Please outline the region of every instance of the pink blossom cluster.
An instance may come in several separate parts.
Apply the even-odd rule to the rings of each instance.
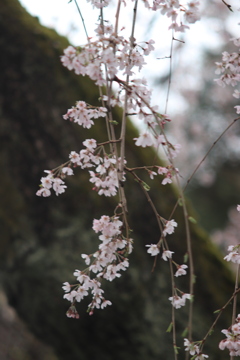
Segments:
[[[108,6],[111,1],[112,0],[87,0],[87,2],[90,2],[93,6],[94,7],[101,9],[102,8]]]
[[[219,347],[222,351],[226,348],[228,349],[230,353],[229,355],[232,356],[240,356],[240,314],[238,314],[234,324],[227,329],[222,330],[222,332],[226,337],[227,338],[223,340],[219,343]]]
[[[182,14],[184,14],[184,20],[190,24],[194,23],[200,19],[199,5],[199,1],[194,0],[190,1],[185,5],[180,4],[179,0],[154,0],[152,9],[155,10],[160,9],[161,14],[165,15],[172,20],[172,23],[168,29],[172,29],[177,32],[183,32],[187,29],[189,29],[189,26],[183,24],[181,20],[182,18]]]
[[[53,189],[55,192],[57,196],[65,192],[65,188],[67,187],[64,182],[60,177],[55,177],[53,172],[49,170],[45,170],[45,172],[49,174],[45,177],[41,177],[41,183],[40,188],[35,195],[40,196],[47,197],[51,195],[51,191],[49,190]],[[67,167],[63,167],[62,170],[62,174],[73,175],[73,171],[71,168]]]
[[[177,168],[173,168],[173,166],[169,165],[171,166],[163,167],[158,167],[158,174],[166,176],[165,177],[162,181],[162,185],[164,185],[172,183],[172,177],[178,173],[178,169]]]
[[[71,306],[74,306],[75,302],[80,302],[85,296],[92,295],[92,300],[88,308],[89,313],[92,314],[95,308],[100,309],[112,304],[102,296],[104,292],[101,287],[101,280],[104,279],[111,281],[121,276],[120,271],[124,271],[129,267],[128,256],[132,251],[132,239],[127,239],[123,236],[121,228],[123,224],[116,215],[110,218],[111,217],[104,215],[98,220],[94,218],[93,225],[93,229],[96,233],[100,233],[99,238],[100,242],[101,242],[96,252],[90,255],[82,254],[82,257],[88,267],[83,271],[76,270],[74,273],[80,285],[71,285],[67,282],[63,283],[63,288],[66,293],[63,297],[71,302]],[[89,275],[91,272],[95,274],[95,278],[91,279]]]
[[[63,117],[65,120],[69,120],[74,122],[83,127],[89,129],[94,123],[92,119],[95,119],[101,117],[105,117],[108,110],[104,107],[95,107],[88,105],[83,101],[77,101],[76,106],[71,108],[67,112]]]
[[[199,346],[196,342],[191,342],[187,339],[185,337],[184,341],[185,351],[187,351],[194,357],[191,359],[198,360],[205,360],[203,359],[208,358],[208,355],[202,353]]]
[[[172,177],[178,174],[178,169],[173,167],[174,166],[170,165],[166,167],[157,166],[157,172],[156,172],[152,170],[147,169],[148,172],[151,179],[154,179],[154,176],[160,175],[164,175],[166,177],[162,180],[161,184],[164,185],[172,183]]]
[[[181,145],[179,144],[174,145],[166,141],[166,137],[164,135],[160,134],[161,135],[157,135],[151,130],[158,124],[155,122],[151,122],[153,123],[147,122],[148,127],[148,131],[145,131],[140,134],[138,138],[134,138],[136,146],[140,146],[144,148],[146,147],[153,146],[158,149],[160,145],[162,145],[169,158],[174,159],[177,155],[181,149]],[[150,119],[149,118],[145,116],[145,121],[150,121]],[[167,169],[164,173],[169,172]],[[162,175],[164,172],[164,170],[162,170]]]
[[[97,147],[97,143],[95,139],[86,139],[82,144],[87,148],[80,150],[79,153],[72,151],[69,156],[70,160],[67,167],[60,167],[53,171],[45,170],[48,175],[41,178],[41,184],[39,189],[36,194],[40,196],[46,197],[51,195],[51,189],[53,189],[57,196],[65,191],[66,186],[63,179],[67,175],[73,175],[72,167],[80,166],[82,169],[95,167],[95,171],[89,171],[90,177],[90,182],[94,184],[93,190],[97,191],[99,195],[114,196],[117,194],[118,186],[118,180],[117,171],[118,161],[114,155],[110,156],[106,154],[103,156],[94,153]],[[121,180],[125,181],[124,175]]]
[[[188,25],[183,25],[182,20],[181,12],[185,13],[184,14],[184,20],[188,23],[194,23],[200,19],[199,8],[198,10],[199,2],[195,0],[190,1],[186,4],[182,5],[178,0],[154,0],[151,2],[148,0],[142,0],[146,8],[151,9],[154,11],[160,9],[161,13],[166,15],[172,20],[172,24],[169,29],[175,29],[173,30],[183,32],[190,27],[186,26]],[[92,3],[93,7],[102,8],[108,6],[111,1],[109,0],[86,0]],[[127,0],[121,0],[126,7]],[[178,17],[178,22],[176,21]]]
[[[106,85],[106,78],[110,79],[114,79],[118,72],[124,72],[122,74],[133,75],[133,68],[137,68],[139,72],[145,63],[144,56],[149,54],[154,49],[153,45],[154,41],[150,40],[142,45],[135,44],[133,48],[130,41],[121,36],[118,36],[114,31],[113,26],[109,24],[110,25],[99,25],[95,31],[97,36],[96,40],[91,39],[91,41],[83,47],[75,48],[71,46],[64,50],[64,54],[61,58],[62,63],[70,70],[74,70],[76,74],[85,76],[88,75],[98,86]]]
[[[115,196],[117,194],[118,184],[117,168],[120,161],[113,155],[111,156],[106,154],[105,153],[103,157],[99,155],[99,153],[95,155],[94,151],[97,146],[96,140],[92,139],[88,139],[83,142],[87,149],[82,149],[79,153],[72,151],[69,156],[72,163],[76,166],[80,166],[82,169],[87,168],[95,167],[95,171],[89,171],[90,177],[90,182],[94,184],[93,190],[97,191],[99,195],[111,196]],[[120,180],[125,181],[125,176]]]
[[[238,50],[238,52],[234,52],[230,54],[226,51],[222,53],[222,62],[216,62],[217,68],[218,69],[214,72],[217,74],[222,74],[219,79],[216,79],[217,84],[223,87],[225,87],[225,85],[230,85],[234,87],[240,82],[240,55]],[[232,39],[231,39],[237,47],[240,47],[240,38],[234,38]],[[240,91],[236,89],[235,89],[233,93],[233,96],[238,99],[240,98]],[[237,105],[233,108],[236,108],[236,113],[240,115],[240,105]]]
[[[229,262],[230,261],[237,264],[240,264],[240,255],[239,251],[240,245],[235,245],[237,246],[231,245],[228,248],[229,254],[224,257],[224,261],[225,260]]]

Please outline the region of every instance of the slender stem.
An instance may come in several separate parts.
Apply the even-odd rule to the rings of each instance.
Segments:
[[[215,320],[212,324],[204,337],[201,342],[204,344],[207,338],[212,332],[212,331],[216,325],[220,317],[225,309],[232,301],[240,291],[240,288],[238,288],[224,305],[219,311],[217,316]]]
[[[237,298],[235,295],[233,303],[232,323],[232,325],[235,323],[236,315]],[[237,268],[235,283],[235,293],[238,289],[239,275],[240,265],[238,265]]]
[[[145,188],[143,184],[143,182],[132,169],[125,167],[126,171],[127,171],[132,174],[137,181],[140,185],[150,205],[151,206],[154,213],[155,214],[158,225],[161,232],[162,234],[163,229],[162,222],[161,224],[160,217],[156,208],[151,198]]]
[[[76,6],[82,22],[84,29],[84,31],[86,35],[88,41],[89,43],[89,38],[88,33],[86,28],[84,19],[82,15],[82,13],[79,6],[77,2],[77,0],[74,0]]]
[[[114,30],[117,37],[118,31],[119,15],[120,14],[121,0],[118,0],[117,10],[116,11],[115,17],[116,19],[115,24],[115,28]]]
[[[205,155],[199,163],[187,181],[187,182],[183,190],[184,191],[185,191],[192,179],[196,173],[197,171],[208,156],[211,151],[212,151],[215,146],[219,141],[225,134],[240,118],[239,116],[238,118],[234,119],[226,128],[214,142]]]
[[[121,134],[120,139],[121,137],[120,155],[119,174],[120,190],[122,193],[122,202],[123,208],[127,213],[127,202],[123,190],[122,186],[124,166],[125,152],[126,126],[127,118],[126,113],[127,115],[128,101],[128,92],[126,89],[125,93],[124,106],[122,118]],[[134,46],[134,34],[136,22],[138,0],[136,0],[134,5],[133,14],[133,18],[131,34],[130,39],[131,44],[131,48],[129,54],[129,66],[131,63],[131,58],[132,50]],[[128,87],[129,81],[129,75],[127,75],[126,79],[126,83]]]
[[[167,92],[166,102],[165,109],[165,115],[167,112],[168,105],[170,90],[171,86],[172,74],[172,65],[173,49],[174,32],[174,30],[172,30],[172,35],[170,51],[169,60],[170,58],[169,69],[169,76]]]

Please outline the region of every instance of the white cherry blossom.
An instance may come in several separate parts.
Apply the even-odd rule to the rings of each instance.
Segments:
[[[159,254],[160,251],[157,244],[150,244],[152,245],[147,245],[145,246],[150,248],[147,250],[147,253],[151,254],[151,256],[155,256]]]

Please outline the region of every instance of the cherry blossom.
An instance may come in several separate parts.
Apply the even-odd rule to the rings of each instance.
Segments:
[[[187,339],[185,337],[184,341],[185,351],[189,352],[193,357],[192,359],[203,360],[206,358],[208,358],[208,355],[202,353],[200,349],[199,345],[197,345],[197,342],[191,342]]]
[[[111,217],[104,215],[99,219],[94,219],[93,224],[93,229],[96,233],[100,233],[99,237],[100,243],[97,251],[90,255],[82,254],[82,257],[88,267],[85,271],[75,270],[74,274],[79,282],[79,285],[71,285],[67,282],[64,283],[62,288],[65,291],[64,298],[71,302],[70,309],[74,304],[76,302],[80,302],[85,296],[92,295],[92,299],[88,310],[90,315],[93,314],[95,308],[98,309],[102,309],[111,304],[111,301],[105,299],[103,295],[104,291],[101,287],[101,280],[104,279],[110,281],[110,282],[121,276],[121,271],[125,271],[129,266],[129,262],[126,256],[131,253],[132,247],[132,239],[125,239],[122,233],[122,221],[116,216]],[[91,273],[95,274],[94,278],[89,277]]]
[[[191,299],[191,295],[186,293],[181,296],[183,297],[181,297],[177,295],[173,296],[174,297],[169,297],[169,299],[171,302],[174,308],[175,307],[177,309],[181,308],[181,307],[185,306],[186,302],[186,299]]]
[[[222,62],[216,62],[217,68],[216,73],[218,74],[222,74],[219,79],[216,79],[217,84],[223,87],[226,85],[236,86],[239,81],[240,83],[240,66],[239,68],[240,59],[239,50],[238,52],[234,52],[230,54],[226,51],[222,53]],[[239,98],[240,94],[239,90],[235,89],[233,93],[234,98]],[[234,39],[231,39],[238,48],[239,46],[239,39],[238,39],[232,38]],[[233,107],[236,109],[236,113],[240,115],[240,105],[237,105]]]
[[[163,231],[163,235],[166,236],[167,234],[171,234],[174,233],[174,228],[177,227],[178,224],[176,223],[174,219],[168,221],[167,220]]]
[[[229,262],[230,261],[234,263],[240,264],[240,258],[239,249],[239,245],[235,246],[232,245],[228,247],[229,254],[224,257],[224,261],[225,260]]]
[[[232,356],[240,356],[240,314],[238,314],[234,324],[227,329],[222,330],[222,332],[226,337],[226,339],[222,340],[219,344],[219,346],[220,350],[224,350],[226,347],[229,351],[229,355]]]
[[[175,274],[173,275],[177,277],[184,275],[188,274],[187,273],[185,269],[189,268],[188,267],[187,265],[183,264],[184,265],[179,265],[177,268],[177,270]]]
[[[197,345],[195,343],[191,342],[187,339],[185,337],[184,341],[185,351],[189,351],[190,355],[195,355],[199,349]]]
[[[152,245],[147,245],[145,246],[150,248],[147,250],[147,253],[151,254],[151,256],[155,256],[159,254],[160,251],[157,244],[150,244]]]
[[[172,255],[174,252],[168,250],[164,250],[162,254],[162,258],[164,261],[168,261],[167,260],[172,258]]]

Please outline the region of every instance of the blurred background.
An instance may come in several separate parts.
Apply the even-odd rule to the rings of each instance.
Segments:
[[[22,2],[31,15],[15,0],[2,0],[0,11],[0,162],[1,166],[0,203],[0,226],[1,230],[0,255],[1,272],[0,277],[0,359],[7,360],[70,360],[97,358],[101,360],[118,359],[153,360],[157,358],[172,359],[171,334],[166,333],[171,317],[171,308],[168,298],[171,294],[168,267],[158,261],[155,272],[151,273],[153,262],[147,255],[145,245],[157,242],[159,234],[152,212],[135,183],[129,179],[130,224],[134,230],[135,250],[130,259],[133,267],[114,283],[105,285],[106,297],[114,303],[111,307],[90,317],[85,312],[87,301],[79,306],[80,321],[66,318],[68,303],[62,299],[62,282],[73,280],[72,274],[75,268],[82,269],[80,253],[89,253],[96,248],[96,239],[91,230],[92,219],[106,213],[111,215],[115,204],[114,199],[102,199],[91,192],[87,174],[79,171],[68,183],[68,191],[60,197],[40,198],[35,196],[44,169],[52,169],[66,160],[71,150],[79,151],[86,135],[74,125],[63,121],[61,116],[79,99],[98,105],[98,91],[88,79],[77,77],[62,67],[59,58],[68,44],[67,35],[73,44],[85,43],[85,37],[73,2],[61,1]],[[167,112],[172,119],[168,133],[174,143],[181,143],[183,149],[176,161],[184,184],[208,149],[225,128],[236,116],[233,107],[237,104],[232,95],[232,90],[216,86],[215,61],[219,62],[223,51],[237,51],[228,38],[238,37],[238,20],[237,1],[232,1],[233,14],[220,0],[201,3],[203,22],[196,23],[174,46],[172,82]],[[239,224],[236,206],[240,202],[239,187],[239,127],[237,123],[217,145],[199,170],[186,191],[189,201],[189,213],[199,221],[192,228],[193,251],[196,256],[195,268],[197,279],[194,326],[194,339],[201,340],[215,317],[213,311],[221,307],[231,295],[233,287],[233,275],[222,258],[227,246],[239,242]],[[170,40],[165,37],[168,24],[163,17],[155,16],[151,22],[142,11],[140,20],[148,23],[147,31],[141,31],[143,39],[156,38],[156,55],[145,75],[154,88],[153,100],[164,113],[169,75],[169,62]],[[176,200],[176,190],[159,186],[157,179],[151,183],[151,192],[160,213],[168,217]],[[227,355],[218,349],[218,341],[222,339],[220,329],[230,326],[231,312],[230,307],[223,315],[206,349],[212,359],[224,359]],[[147,164],[153,155],[150,149],[147,153],[137,150],[132,139],[137,135],[136,122],[135,127],[129,123],[127,145],[129,164]],[[182,263],[186,249],[181,210],[174,215],[179,227],[170,240],[170,248],[179,254],[176,260]],[[177,326],[179,333],[184,332],[187,308],[177,311]],[[82,10],[87,26],[95,15],[90,5]],[[104,131],[97,125],[86,136],[104,138]],[[187,278],[180,281],[179,287],[187,292]],[[180,359],[184,358],[184,351],[180,349]]]

